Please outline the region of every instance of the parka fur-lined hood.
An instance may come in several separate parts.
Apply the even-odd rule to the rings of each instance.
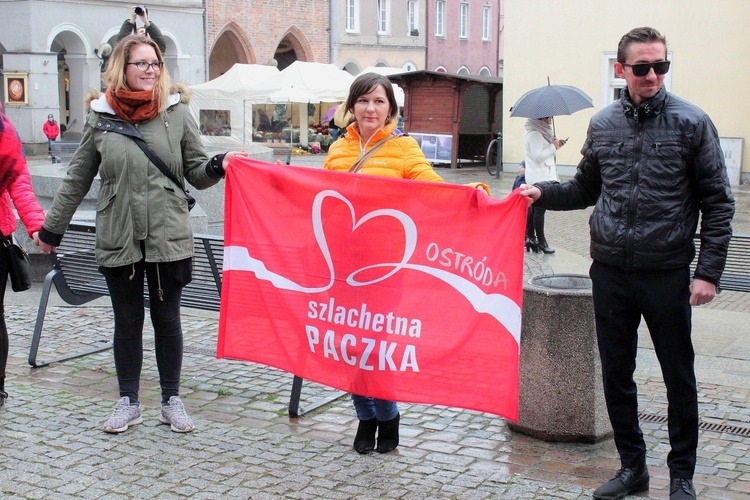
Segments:
[[[88,112],[92,110],[99,112],[107,112],[113,114],[110,106],[106,103],[106,99],[104,93],[95,89],[90,89],[86,96],[84,101]],[[187,85],[183,82],[172,83],[170,90],[170,96],[168,102],[168,106],[173,106],[179,102],[186,104],[190,101],[191,91]]]

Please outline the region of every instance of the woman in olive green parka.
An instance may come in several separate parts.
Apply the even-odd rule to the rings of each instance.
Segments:
[[[181,290],[191,281],[193,241],[187,195],[183,188],[185,181],[201,190],[220,182],[230,158],[247,153],[226,153],[209,158],[200,140],[197,125],[187,109],[187,88],[179,85],[172,87],[158,45],[148,37],[133,35],[120,40],[109,59],[104,78],[107,88],[104,96],[96,92],[89,95],[89,111],[81,141],[39,233],[42,251],[52,251],[61,241],[70,222],[96,176],[101,179],[96,208],[96,258],[107,284],[114,311],[114,336],[113,349],[120,396],[114,411],[103,427],[105,432],[119,433],[142,421],[138,392],[143,358],[144,279],[148,285],[151,318],[155,334],[155,352],[162,396],[159,420],[176,432],[190,432],[195,428],[179,397],[183,344],[180,316]],[[139,135],[175,178],[171,179],[151,161],[132,135]]]

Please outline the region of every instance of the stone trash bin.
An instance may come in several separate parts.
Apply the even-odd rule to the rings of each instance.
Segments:
[[[593,443],[610,436],[612,432],[606,409],[601,378],[601,364],[597,346],[590,278],[586,275],[550,274],[532,277],[524,286],[520,357],[520,386],[519,419],[517,423],[507,422],[511,430],[547,441],[557,441]]]

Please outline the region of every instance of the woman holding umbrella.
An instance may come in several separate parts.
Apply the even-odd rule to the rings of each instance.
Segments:
[[[531,118],[526,121],[525,126],[526,131],[524,139],[525,147],[526,184],[532,184],[544,181],[559,181],[555,161],[556,151],[567,142],[563,139],[557,139],[554,135],[552,127],[552,117],[546,117],[538,119]],[[527,220],[526,237],[525,247],[527,251],[542,252],[546,254],[551,254],[556,252],[548,246],[544,231],[544,219],[546,210],[532,205],[529,209]]]
[[[511,109],[511,117],[526,117],[525,149],[526,183],[530,185],[542,181],[559,180],[555,163],[556,151],[566,143],[568,138],[558,140],[555,136],[553,117],[559,115],[569,115],[583,109],[593,107],[593,100],[581,90],[570,85],[551,85],[548,78],[548,85],[531,90],[522,95]],[[545,210],[537,207],[531,207],[527,221],[526,241],[525,246],[527,251],[542,252],[551,255],[555,251],[548,246],[544,232],[544,218]]]

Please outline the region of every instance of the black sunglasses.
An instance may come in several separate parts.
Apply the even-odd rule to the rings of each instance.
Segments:
[[[646,63],[630,64],[622,63],[623,66],[631,68],[634,76],[638,77],[642,77],[646,76],[649,72],[652,67],[656,75],[663,75],[667,73],[669,69],[670,65],[670,61],[660,61],[662,62],[650,63]]]

